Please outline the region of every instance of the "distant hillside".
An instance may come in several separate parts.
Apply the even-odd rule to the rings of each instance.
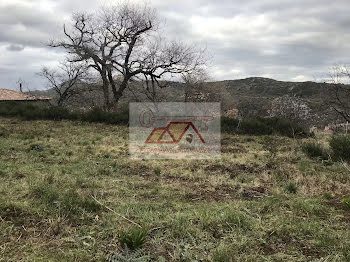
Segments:
[[[315,113],[321,116],[327,115],[327,122],[337,117],[322,102],[321,98],[324,90],[331,84],[311,82],[296,82],[278,81],[273,79],[257,77],[251,77],[245,79],[231,80],[208,82],[190,91],[189,101],[221,102],[223,112],[233,108],[238,108],[241,114],[245,117],[249,117],[258,115],[262,116],[267,115],[270,108],[271,102],[274,98],[285,96],[291,96],[298,97],[304,100]],[[73,96],[68,103],[68,108],[84,110],[103,105],[103,95],[100,83],[85,86],[79,85],[75,91],[78,95]],[[167,87],[157,89],[156,94],[156,101],[185,101],[185,96],[186,90],[184,83],[174,82],[163,82]],[[151,101],[149,97],[150,93],[145,91],[146,89],[143,83],[135,81],[130,84],[130,88],[126,90],[118,106],[126,107],[129,102]],[[42,95],[55,96],[52,90],[47,91],[33,92]]]
[[[273,79],[258,77],[251,77],[243,79],[208,82],[206,84],[206,90],[210,90],[212,86],[212,92],[216,94],[219,89],[221,91],[226,90],[230,95],[235,96],[265,97],[270,98],[288,95],[300,97],[306,99],[319,99],[322,93],[322,90],[330,84],[311,82],[312,81],[304,82],[296,82],[278,81]],[[184,86],[182,83],[170,82],[167,87],[162,89],[160,92],[164,99],[168,101],[171,100],[181,100],[180,97],[184,92]],[[143,91],[142,93],[141,83],[134,83],[133,84],[136,94],[127,90],[124,95],[124,99],[132,99],[139,94],[141,100],[147,99]],[[47,95],[54,96],[54,93],[51,89],[46,91],[36,91],[32,92],[42,95]],[[94,85],[94,87],[89,86],[88,91],[89,92],[96,88],[96,92],[100,92],[98,85]]]
[[[327,84],[308,81],[309,82],[292,82],[278,81],[273,79],[257,77],[250,77],[250,78],[235,80],[226,80],[221,82],[227,89],[232,95],[238,95],[264,97],[275,97],[287,95],[293,96],[297,96],[303,98],[309,99],[315,98],[319,98],[322,92],[322,90]],[[215,83],[221,83],[219,82],[212,82]]]

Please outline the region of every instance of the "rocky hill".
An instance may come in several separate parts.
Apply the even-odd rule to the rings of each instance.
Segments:
[[[227,90],[233,95],[256,96],[261,97],[275,97],[287,95],[293,96],[297,96],[302,98],[311,99],[316,99],[320,97],[322,93],[322,89],[326,87],[327,84],[308,81],[309,82],[292,82],[278,81],[273,79],[257,77],[250,77],[250,78],[235,80],[228,80],[220,82],[227,88]]]

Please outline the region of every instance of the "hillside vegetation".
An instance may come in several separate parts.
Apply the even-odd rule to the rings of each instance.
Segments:
[[[331,85],[326,83],[306,82],[294,82],[278,81],[273,79],[258,77],[252,77],[244,79],[198,83],[195,87],[188,88],[187,84],[176,82],[161,82],[166,87],[156,88],[154,101],[162,101],[181,102],[185,101],[200,102],[221,102],[221,106],[223,113],[234,108],[239,109],[239,114],[243,117],[264,117],[269,116],[273,100],[279,98],[287,96],[296,98],[306,104],[310,109],[310,115],[314,115],[308,121],[310,127],[314,125],[321,127],[338,122],[345,122],[334,111],[330,106],[323,102],[327,90],[331,89]],[[74,94],[65,104],[66,107],[73,110],[81,110],[85,111],[95,107],[102,107],[103,104],[101,84],[80,84],[74,88]],[[135,102],[150,101],[149,93],[147,94],[144,83],[137,81],[130,82],[130,88],[126,89],[118,106],[118,110],[127,108],[129,102]],[[56,96],[52,89],[47,91],[33,92],[41,95]]]
[[[0,261],[46,261],[105,261],[107,257],[112,261],[350,261],[350,201],[346,196],[350,195],[350,167],[340,161],[334,162],[329,159],[310,159],[302,152],[302,145],[308,142],[316,142],[328,149],[329,137],[296,139],[277,136],[222,135],[222,158],[218,160],[163,160],[136,161],[128,159],[128,127],[65,121],[30,121],[0,118]]]

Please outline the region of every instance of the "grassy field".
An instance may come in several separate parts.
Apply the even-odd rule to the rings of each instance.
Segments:
[[[128,158],[128,127],[75,122],[29,121],[0,118],[0,261],[105,261],[109,256],[116,261],[350,261],[350,212],[341,202],[343,197],[350,194],[350,168],[346,164],[310,160],[300,151],[301,144],[310,139],[298,140],[280,137],[222,135],[222,160],[165,161],[161,160],[134,161]],[[134,252],[123,249],[120,243],[125,235],[148,231],[143,246]],[[326,144],[328,137],[317,137],[319,141]],[[139,225],[144,229],[138,231]]]

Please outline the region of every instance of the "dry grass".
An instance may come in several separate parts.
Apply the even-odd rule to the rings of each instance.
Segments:
[[[105,261],[109,254],[115,254],[115,261],[350,261],[350,211],[345,209],[341,203],[343,197],[350,194],[350,171],[341,163],[323,163],[307,159],[301,151],[300,146],[305,141],[279,137],[234,136],[224,134],[222,142],[223,153],[221,160],[165,161],[159,160],[135,161],[128,158],[128,131],[126,127],[70,122],[35,121],[31,122],[0,118],[0,244],[0,261]],[[118,242],[118,233],[136,227],[128,219],[150,230],[143,248],[134,253],[124,251]],[[287,183],[296,184],[296,193],[287,192]],[[321,137],[322,143],[326,143],[328,137]],[[98,204],[94,198],[103,204]]]

